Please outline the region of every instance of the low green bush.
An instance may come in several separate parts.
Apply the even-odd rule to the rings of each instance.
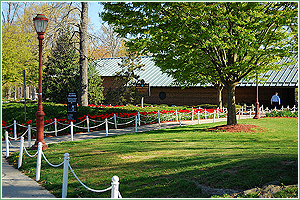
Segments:
[[[266,113],[266,117],[298,117],[298,112],[291,112],[290,110],[286,109],[284,110],[276,111],[274,110],[269,113]]]

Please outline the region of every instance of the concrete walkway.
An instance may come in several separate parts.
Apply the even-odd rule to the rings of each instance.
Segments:
[[[5,160],[6,150],[5,145],[5,141],[2,141],[2,198],[55,198],[50,192],[46,190],[35,181],[22,173],[17,169],[8,164],[9,163]],[[73,141],[103,137],[106,137],[105,130],[101,131],[96,131],[88,133],[80,133],[74,134]],[[108,136],[118,135],[131,133],[135,133],[135,127],[127,127],[129,128],[117,129],[110,129]],[[71,141],[71,135],[62,135],[64,136],[52,137],[45,137],[46,144],[61,142],[66,141]],[[144,125],[137,128],[137,132],[144,132],[154,130],[159,130],[159,124],[151,124],[149,125]],[[161,129],[174,128],[180,125],[176,122],[168,122],[164,123],[161,123]],[[10,147],[10,152],[19,151],[19,141],[11,141],[15,147]],[[181,124],[183,126],[189,125],[198,124],[198,119],[193,121],[182,121]],[[208,123],[212,123],[214,119],[206,119],[208,120],[201,119],[200,122],[201,124]],[[215,122],[224,121],[228,120],[225,118],[221,118],[219,119],[215,119]],[[241,116],[241,119],[249,118],[249,116]],[[28,148],[28,143],[26,140],[24,146]]]
[[[50,192],[44,189],[35,181],[22,173],[21,172],[10,165],[9,165],[7,161],[2,157],[2,199],[5,198],[31,198],[29,199],[36,198],[55,198]]]

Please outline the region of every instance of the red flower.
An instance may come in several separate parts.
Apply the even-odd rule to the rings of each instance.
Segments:
[[[3,119],[2,121],[2,125],[4,128],[7,124],[7,121],[6,123]]]

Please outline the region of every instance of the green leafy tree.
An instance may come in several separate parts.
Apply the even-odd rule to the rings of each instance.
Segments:
[[[227,105],[228,109],[227,124],[236,124],[235,89],[238,83],[244,78],[251,77],[257,72],[262,72],[278,67],[277,62],[284,57],[290,57],[298,47],[298,4],[294,2],[166,2],[162,3],[150,2],[104,2],[104,10],[101,14],[103,20],[115,26],[115,30],[122,37],[128,37],[131,41],[127,43],[131,49],[142,51],[142,53],[151,52],[155,58],[156,65],[160,67],[163,71],[177,78],[182,77],[187,80],[194,80],[199,83],[215,81],[221,82],[227,90]]]
[[[43,97],[51,101],[59,103],[67,103],[67,94],[70,92],[77,92],[79,85],[79,56],[74,48],[74,44],[71,39],[71,33],[67,31],[62,31],[57,40],[56,44],[51,52],[47,62],[45,64],[43,79],[43,87],[44,93]]]
[[[135,86],[139,80],[138,80],[140,76],[136,74],[138,73],[137,72],[141,71],[145,64],[141,64],[141,60],[136,54],[136,53],[131,52],[127,52],[127,56],[122,58],[122,62],[117,64],[121,67],[121,71],[115,72],[115,78],[113,83],[113,87],[109,89],[106,95],[106,102],[108,103],[112,103],[116,104],[123,105],[131,103],[137,103],[139,100],[137,96],[135,94]]]
[[[94,62],[90,62],[89,64],[88,73],[88,95],[89,103],[92,104],[96,105],[101,103],[104,99],[103,92],[104,88],[102,85],[103,81],[99,73],[96,69],[96,66]]]
[[[19,26],[9,23],[5,23],[7,24],[2,25],[2,87],[5,88],[13,86],[22,84],[22,71],[26,69],[26,74],[28,75],[27,79],[33,83],[37,81],[37,76],[38,72],[37,63],[35,55],[31,50],[31,45],[30,41],[32,37],[32,34],[24,33]]]

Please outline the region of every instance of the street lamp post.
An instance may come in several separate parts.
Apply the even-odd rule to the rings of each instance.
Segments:
[[[38,35],[39,43],[39,82],[38,89],[39,87],[38,100],[38,111],[36,112],[37,130],[37,138],[35,143],[32,147],[33,149],[37,149],[39,144],[37,143],[42,142],[43,146],[43,150],[48,149],[48,145],[45,143],[44,138],[44,118],[45,114],[43,110],[42,101],[42,42],[44,38],[44,34],[46,30],[48,21],[44,14],[36,14],[38,15],[34,18],[33,18],[35,29]]]
[[[259,115],[259,107],[258,92],[258,72],[256,75],[256,96],[255,111],[255,117],[254,115],[253,119],[259,119],[260,118]]]

